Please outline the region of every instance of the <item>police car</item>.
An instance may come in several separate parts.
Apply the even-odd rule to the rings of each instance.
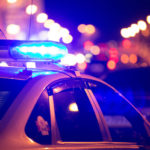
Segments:
[[[40,42],[6,41],[0,41],[1,56],[4,56],[5,52],[13,58],[5,58],[7,62],[12,64],[19,63],[15,66],[1,66],[0,69],[0,150],[26,150],[63,149],[92,149],[90,150],[99,149],[150,149],[150,123],[145,118],[124,96],[111,86],[103,81],[89,75],[81,74],[77,71],[71,70],[65,67],[60,66],[53,62],[57,61],[67,53],[67,48],[59,43],[49,42]],[[25,65],[21,66],[26,60],[35,61],[38,57],[38,61],[39,64],[49,60],[47,68],[27,68]]]

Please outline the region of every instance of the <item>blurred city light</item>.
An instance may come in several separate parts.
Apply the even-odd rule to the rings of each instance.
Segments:
[[[94,25],[88,24],[89,25],[81,24],[80,24],[77,29],[79,29],[77,30],[81,33],[91,34],[90,35],[95,33],[96,29],[95,29]]]
[[[129,58],[127,54],[122,54],[121,57],[121,61],[123,64],[127,64],[129,62]]]
[[[110,60],[113,60],[116,64],[119,60],[118,55],[118,50],[115,48],[110,48],[109,51],[109,56]]]
[[[123,47],[127,49],[129,49],[131,46],[131,41],[127,39],[124,39],[122,42]]]
[[[148,24],[150,24],[150,15],[148,15],[146,19]]]
[[[20,31],[20,26],[15,24],[9,24],[6,29],[7,33],[10,34],[14,35],[19,33]]]
[[[38,8],[37,7],[36,5],[32,4],[33,5],[28,5],[26,8],[26,12],[28,15],[35,14],[36,13]]]
[[[136,34],[135,30],[130,27],[129,26],[127,31],[129,36],[130,37],[134,37]]]
[[[74,112],[78,112],[78,110],[79,112],[78,107],[76,103],[71,103],[69,106],[69,111]]]
[[[90,51],[91,47],[94,45],[93,42],[89,41],[85,41],[83,44],[85,50]]]
[[[107,68],[110,70],[114,70],[116,67],[116,62],[113,60],[109,60],[107,63]]]
[[[146,37],[148,37],[150,35],[150,31],[148,30],[144,30],[143,32],[142,30],[142,35]]]
[[[124,38],[129,38],[130,36],[130,32],[129,34],[128,28],[124,28],[122,29],[121,30],[121,36]]]
[[[93,55],[91,53],[87,53],[85,56],[85,61],[89,63],[91,62],[91,59]]]
[[[86,62],[85,61],[85,56],[82,54],[80,53],[76,55],[76,62],[81,64],[82,63]]]
[[[55,21],[51,19],[49,19],[45,21],[44,24],[45,29],[46,28],[50,28],[53,23],[54,25]]]
[[[94,34],[96,30],[94,26],[89,24],[89,26],[88,24],[85,28],[86,33],[89,34]]]
[[[48,33],[48,39],[54,41],[60,42],[60,40],[61,36],[60,36],[59,32],[61,28],[61,27],[57,22],[56,24],[55,22],[51,24],[50,29]]]
[[[50,40],[60,42],[60,37],[58,33],[54,31],[50,30],[48,33],[48,40]]]
[[[72,54],[67,54],[63,59],[62,57],[60,64],[68,66],[72,66],[76,65],[77,61],[76,63],[76,56]]]
[[[43,23],[48,19],[48,15],[45,13],[42,13],[38,14],[36,19],[38,23]]]
[[[66,28],[61,27],[60,31],[59,32],[59,33],[61,37],[65,37],[65,36],[69,35],[69,30]]]
[[[137,22],[139,23],[137,23],[140,30],[144,31],[145,29],[146,31],[147,25],[145,22],[146,21],[141,20],[139,21]]]
[[[135,34],[139,33],[140,29],[139,31],[139,28],[137,24],[131,24],[131,29]]]
[[[121,32],[121,36],[124,38],[128,38],[133,37],[138,33],[139,33],[140,29],[139,25],[135,24],[131,24],[131,26],[130,27],[121,29],[120,34]],[[140,26],[142,26],[141,24],[140,22]],[[145,28],[143,28],[143,29],[144,29]],[[141,28],[142,28],[142,27],[141,27]]]
[[[73,39],[73,38],[69,33],[69,35],[62,37],[62,41],[67,44],[71,43]]]
[[[58,35],[58,33],[61,28],[60,24],[53,22],[55,23],[52,23],[50,27],[50,32],[51,30],[57,32]]]
[[[78,69],[82,71],[84,71],[87,67],[87,63],[85,62],[83,63],[81,63],[77,64]]]
[[[130,63],[134,64],[137,63],[137,56],[134,54],[130,54],[129,59]]]
[[[16,0],[7,0],[8,3],[16,3],[18,1]]]
[[[84,24],[80,24],[78,27],[78,31],[81,33],[85,33],[86,32],[85,28],[86,30],[86,25]]]
[[[69,34],[69,30],[63,27],[61,27],[61,25],[50,19],[45,22],[45,27],[49,28],[48,37],[49,40],[60,42],[61,37],[62,38],[62,42],[66,43],[67,44],[71,43],[73,39],[73,37]]]
[[[90,52],[94,55],[99,55],[100,53],[100,47],[96,45],[95,45],[90,48]]]

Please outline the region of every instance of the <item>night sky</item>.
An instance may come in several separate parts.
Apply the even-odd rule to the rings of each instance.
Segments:
[[[99,36],[99,42],[106,42],[111,40],[115,40],[117,41],[121,40],[120,31],[120,29],[124,27],[128,27],[133,23],[137,23],[138,20],[143,19],[141,20],[146,20],[146,16],[150,14],[150,0],[45,0],[45,10],[48,15],[50,19],[53,19],[61,25],[68,28],[73,36],[77,38],[78,34],[77,27],[80,24],[91,24],[95,25],[98,29],[100,33],[101,36]]]

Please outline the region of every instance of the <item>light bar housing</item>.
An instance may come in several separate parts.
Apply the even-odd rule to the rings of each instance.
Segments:
[[[31,41],[25,42],[24,40],[24,42],[18,45],[12,46],[10,48],[10,54],[13,58],[17,59],[32,60],[52,60],[56,61],[61,59],[62,58],[67,54],[68,54],[68,50],[67,50],[66,46],[65,46],[61,44],[56,42],[46,41],[47,42],[39,41]]]

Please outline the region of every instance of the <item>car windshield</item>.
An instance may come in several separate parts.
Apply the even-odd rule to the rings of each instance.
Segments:
[[[14,100],[17,95],[18,95],[21,90],[25,85],[28,82],[23,80],[6,79],[1,78],[0,79],[0,120],[1,120],[8,109]]]

